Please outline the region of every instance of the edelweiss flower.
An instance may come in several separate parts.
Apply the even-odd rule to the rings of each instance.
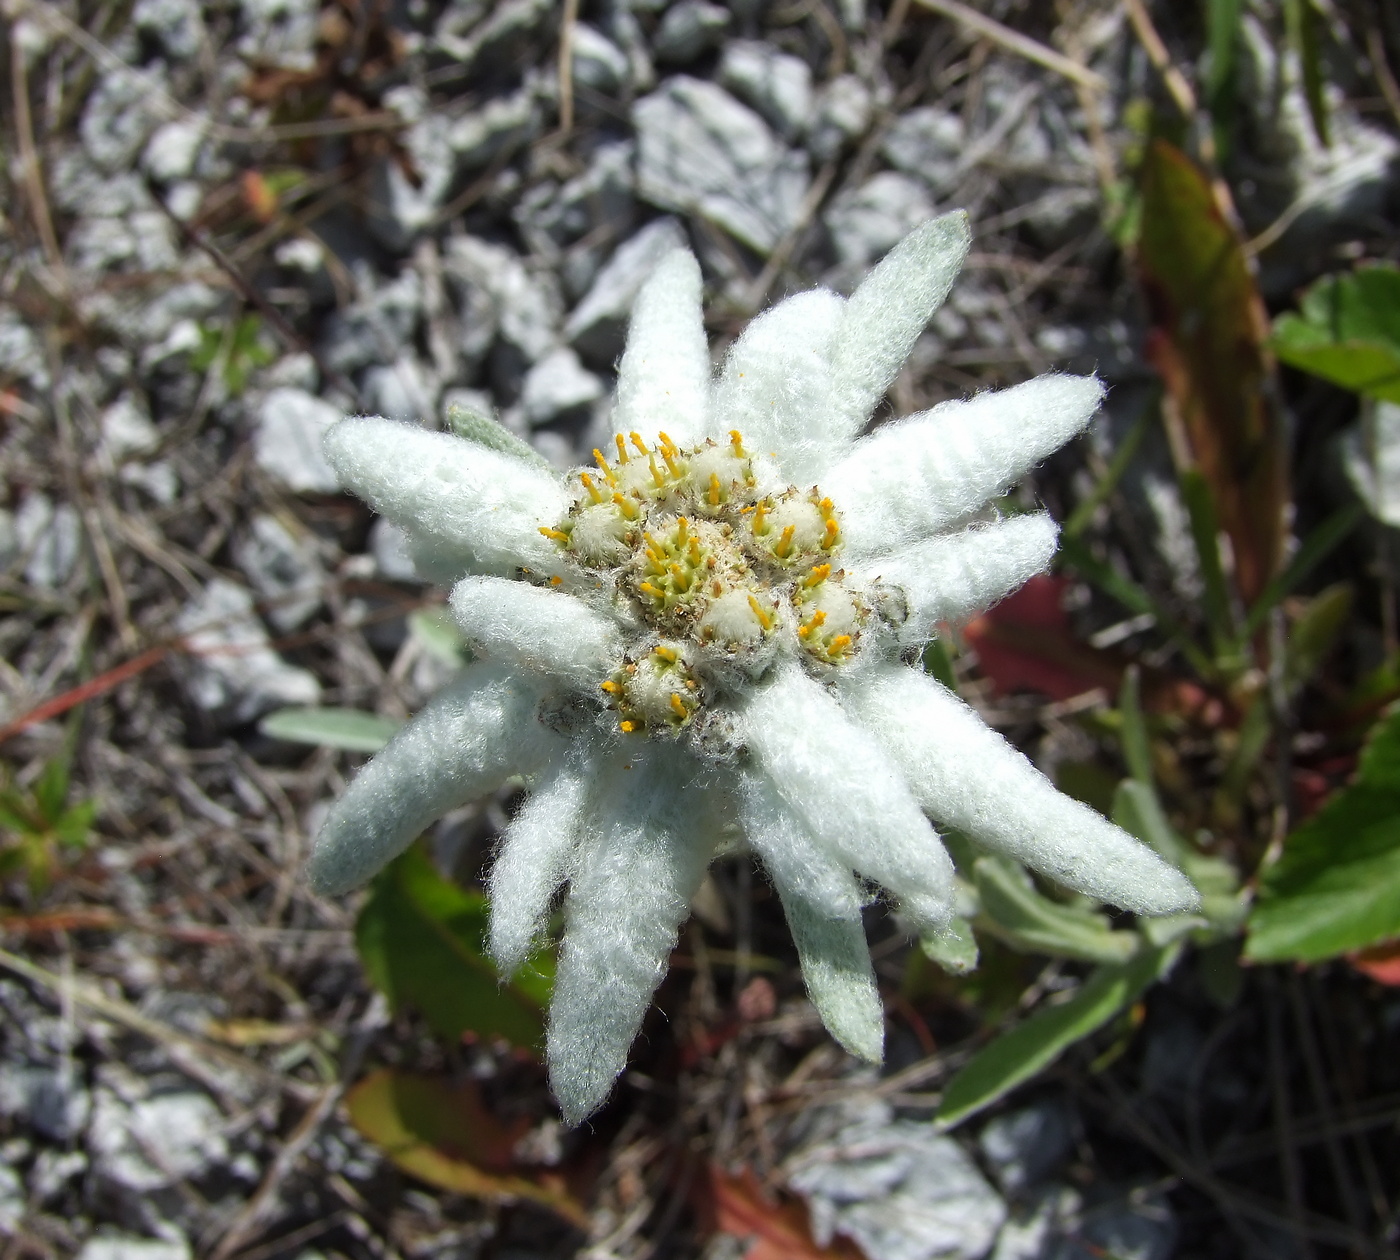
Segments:
[[[760,857],[787,913],[811,999],[837,1041],[861,1058],[881,1059],[884,1023],[860,916],[872,884],[885,888],[921,935],[945,933],[953,916],[954,869],[930,818],[1089,896],[1141,913],[1162,914],[1197,904],[1186,877],[1087,807],[1062,795],[964,703],[918,669],[918,653],[939,622],[959,620],[1007,594],[1050,562],[1058,531],[1045,513],[1000,519],[984,505],[1087,424],[1104,392],[1096,379],[1052,374],[859,433],[960,269],[970,238],[961,212],[926,223],[895,248],[848,300],[822,289],[789,298],[751,323],[712,381],[697,262],[683,249],[668,256],[639,294],[618,376],[614,450],[595,451],[596,467],[559,476],[502,429],[482,421],[463,438],[375,418],[348,418],[329,433],[326,450],[344,485],[409,532],[424,570],[457,578],[450,607],[479,658],[365,767],[329,816],[311,861],[311,881],[327,894],[361,883],[445,812],[523,774],[531,793],[507,829],[490,879],[492,952],[505,974],[517,968],[541,935],[554,897],[566,883],[565,926],[546,1043],[551,1082],[567,1122],[579,1122],[605,1101],[662,975],[691,901],[716,850],[743,842]]]

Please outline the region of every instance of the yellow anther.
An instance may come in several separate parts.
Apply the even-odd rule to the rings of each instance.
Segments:
[[[827,648],[828,654],[833,656],[844,653],[852,644],[852,636],[843,634],[834,637],[829,644]]]
[[[645,443],[636,431],[632,431],[629,435],[631,441],[641,455],[647,455],[650,453]]]
[[[664,431],[659,431],[658,436],[659,443],[663,450],[669,449],[673,453],[678,453],[679,449],[673,439]]]
[[[807,638],[813,630],[818,628],[823,625],[826,619],[826,613],[818,609],[809,620],[801,625],[798,630],[799,637]]]
[[[820,500],[818,506],[824,517],[830,517],[833,511],[834,506],[832,501],[828,496]]]
[[[707,494],[707,499],[711,506],[719,507],[721,500],[721,485],[717,474],[712,472],[710,476],[709,486]]]
[[[770,631],[774,623],[774,616],[760,604],[756,597],[751,594],[748,597],[748,602],[764,631]]]
[[[684,545],[688,535],[688,519],[684,516],[677,517],[677,546]]]
[[[742,458],[746,456],[742,444],[742,437],[739,430],[735,429],[730,431],[731,444],[736,455]]]
[[[570,539],[568,534],[556,528],[540,526],[538,531],[543,535],[555,541],[566,545]]]
[[[672,477],[680,480],[682,472],[676,461],[678,451],[673,447],[661,447],[662,456]]]
[[[752,532],[758,537],[768,531],[764,524],[768,509],[766,504],[760,502],[755,508],[751,525]]]
[[[620,692],[621,688],[619,684],[610,679],[604,681],[600,684],[600,688],[608,694],[616,694]]]
[[[628,463],[630,458],[627,452],[624,438],[620,433],[615,436],[615,442],[617,450],[619,463],[624,465]]]
[[[666,476],[660,471],[656,462],[654,456],[651,452],[647,452],[647,456],[650,473],[657,488],[660,489],[664,488],[666,484]]]
[[[588,493],[593,504],[598,504],[604,501],[605,496],[597,487],[591,476],[586,472],[582,472],[580,475],[581,482]]]
[[[659,601],[664,601],[665,597],[665,593],[661,590],[650,583],[645,581],[639,584],[639,589],[645,594]]]
[[[670,573],[680,593],[685,593],[690,589],[692,582],[690,577],[680,564],[672,562],[668,567]]]
[[[812,589],[827,579],[831,572],[831,565],[827,563],[816,566],[802,581],[802,586],[807,589]]]
[[[716,597],[720,596],[723,591],[722,583],[717,579],[712,582],[712,594]]]
[[[683,720],[689,716],[689,712],[686,707],[681,697],[678,693],[672,692],[670,698],[670,705],[673,712],[678,717]]]
[[[638,730],[638,723],[631,720],[624,720],[619,723],[619,729],[625,733],[632,733]]]
[[[701,561],[701,552],[698,538],[692,535],[689,541],[688,554],[688,559],[692,566],[698,567]]]
[[[606,481],[612,486],[616,486],[617,482],[616,476],[603,455],[598,448],[594,448],[593,453],[595,459]]]
[[[669,647],[664,645],[657,645],[652,650],[652,654],[669,663],[674,664],[678,659],[678,654],[675,649]]]
[[[684,685],[689,690],[696,690],[698,687],[698,682],[694,679],[686,679]]]
[[[789,557],[793,549],[793,539],[795,532],[795,526],[789,523],[783,530],[780,540],[774,547],[774,552],[781,560]]]
[[[636,520],[638,516],[638,509],[632,501],[620,493],[614,493],[613,501],[618,507],[624,517],[629,520]]]
[[[830,550],[836,543],[839,531],[839,527],[837,521],[833,518],[828,518],[825,523],[825,534],[820,547],[825,550]]]
[[[557,586],[562,584],[562,576],[558,575],[551,575],[549,581],[552,586]]]

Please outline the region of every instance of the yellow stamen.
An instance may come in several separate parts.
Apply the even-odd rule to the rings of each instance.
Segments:
[[[744,458],[746,454],[743,449],[741,432],[735,429],[730,431],[731,444],[736,455],[741,458]]]
[[[604,502],[604,495],[597,487],[591,476],[586,472],[582,472],[580,475],[581,482],[588,493],[593,504],[598,504]]]
[[[632,443],[642,455],[647,455],[650,453],[645,443],[636,431],[632,431],[629,435]]]
[[[802,586],[807,589],[812,589],[827,579],[831,572],[831,564],[822,564],[815,567],[802,581]]]
[[[609,694],[616,694],[620,692],[621,688],[619,684],[609,678],[600,684],[601,689]]]
[[[625,733],[634,733],[638,728],[638,724],[630,720],[624,720],[619,723],[619,729]]]
[[[698,567],[701,561],[701,552],[698,538],[692,535],[689,541],[688,555],[688,559],[691,565]]]
[[[673,447],[661,447],[662,456],[672,477],[676,479],[681,479],[682,473],[677,463],[676,458],[678,451]]]
[[[627,452],[624,438],[620,433],[615,436],[615,442],[617,450],[619,463],[624,465],[628,463],[630,458]]]
[[[707,494],[707,499],[711,506],[719,507],[721,500],[721,485],[717,474],[712,472],[710,476],[709,488]]]
[[[681,697],[678,693],[673,692],[670,697],[670,705],[672,710],[682,721],[690,715]]]
[[[542,526],[538,528],[541,534],[559,543],[567,544],[569,540],[569,535],[561,530],[555,528]]]
[[[843,653],[851,646],[852,638],[850,635],[843,634],[834,637],[829,644],[827,649],[828,655],[835,656]]]
[[[825,523],[825,535],[821,544],[821,548],[825,550],[829,550],[835,545],[839,531],[839,526],[834,518],[828,518]]]
[[[664,645],[658,645],[652,649],[652,654],[669,663],[675,663],[678,658],[678,654],[675,649],[669,647]]]
[[[665,593],[661,590],[650,583],[645,581],[639,584],[639,590],[656,600],[660,601],[664,601],[665,597]]]
[[[647,451],[647,456],[650,472],[654,482],[658,489],[664,488],[666,483],[666,477],[659,469],[653,454]]]
[[[673,454],[678,453],[679,449],[673,439],[664,431],[659,431],[658,435],[659,443],[663,449],[669,449]]]
[[[687,679],[684,684],[687,689],[692,690],[696,690],[698,687],[698,683],[693,679]]]
[[[769,531],[763,526],[768,510],[766,504],[760,502],[755,508],[751,525],[752,531],[757,537]]]
[[[795,532],[795,526],[790,524],[784,528],[781,538],[774,548],[774,552],[780,559],[787,559],[793,550],[793,539]]]
[[[832,500],[828,497],[820,500],[818,506],[824,518],[830,517],[834,507]]]
[[[682,515],[677,518],[677,543],[678,547],[682,545],[686,542],[688,531],[688,519]]]
[[[620,493],[614,493],[613,501],[618,507],[624,517],[629,520],[636,520],[639,514],[635,505],[626,497]]]
[[[774,623],[774,618],[768,610],[764,609],[758,600],[751,593],[748,597],[748,602],[752,610],[759,621],[762,628],[765,632],[771,630]]]
[[[616,486],[617,482],[616,476],[603,455],[598,448],[594,448],[593,453],[595,459],[605,479],[610,486]]]
[[[799,636],[803,638],[807,638],[813,630],[818,628],[826,621],[826,613],[818,609],[810,619],[799,627],[798,632]]]

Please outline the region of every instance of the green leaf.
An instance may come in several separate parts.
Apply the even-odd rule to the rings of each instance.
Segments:
[[[1299,313],[1285,313],[1274,322],[1272,345],[1280,360],[1361,394],[1392,402],[1400,402],[1400,269],[1391,263],[1362,267],[1351,273],[1325,277],[1304,292]]]
[[[483,1038],[501,1037],[517,1047],[538,1051],[543,1039],[543,1012],[552,986],[553,959],[542,954],[525,965],[512,983],[504,983],[486,954],[487,906],[483,893],[465,890],[439,875],[421,849],[415,846],[390,864],[375,880],[356,926],[356,944],[369,976],[397,1011],[409,1004],[419,1010],[438,1034],[456,1040],[466,1031]]]
[[[62,844],[71,847],[83,847],[89,842],[91,830],[97,811],[97,801],[89,800],[72,805],[54,822],[53,833]]]
[[[1206,0],[1208,41],[1210,57],[1206,88],[1207,105],[1212,117],[1219,152],[1222,157],[1229,151],[1227,143],[1236,103],[1236,54],[1242,19],[1242,0]]]
[[[1358,503],[1350,503],[1322,522],[1304,540],[1284,571],[1267,585],[1250,611],[1243,632],[1243,639],[1252,638],[1262,627],[1272,609],[1299,585],[1315,567],[1343,541],[1364,515],[1364,507]]]
[[[1039,1009],[1035,1014],[979,1051],[947,1084],[935,1119],[941,1128],[949,1128],[988,1106],[1019,1085],[1035,1076],[1075,1043],[1087,1037],[1133,1003],[1158,978],[1167,972],[1178,955],[1179,945],[1145,951],[1122,965],[1099,967],[1067,1000]]]
[[[942,639],[934,638],[925,645],[921,660],[923,670],[956,695],[958,690],[957,679],[947,645]]]
[[[1098,963],[1122,963],[1134,955],[1140,943],[1133,932],[1112,931],[1106,918],[1091,910],[1057,903],[1039,893],[1028,875],[1016,864],[997,857],[983,856],[975,862],[974,873],[985,926],[1018,952],[1034,952]]]
[[[551,469],[548,460],[523,439],[514,434],[493,418],[454,404],[448,408],[446,419],[449,429],[458,436],[494,451],[540,469]]]
[[[1263,873],[1258,903],[1250,917],[1246,956],[1259,961],[1319,961],[1400,936],[1400,708],[1395,708],[1378,723],[1360,761],[1356,779],[1287,837],[1279,861]]]
[[[1321,39],[1323,28],[1323,19],[1313,0],[1283,0],[1288,36],[1297,53],[1302,74],[1303,88],[1315,134],[1324,147],[1330,146],[1328,116],[1321,56]]]
[[[33,800],[38,814],[50,828],[61,816],[69,789],[70,764],[68,755],[61,753],[48,762],[32,789]]]
[[[945,971],[953,975],[966,975],[976,970],[979,956],[978,946],[971,925],[967,919],[959,916],[951,919],[947,932],[940,934],[927,933],[919,939],[923,953]]]
[[[1125,670],[1119,696],[1119,712],[1122,724],[1121,743],[1125,761],[1133,778],[1140,783],[1151,786],[1153,779],[1150,739],[1141,703],[1140,669],[1135,665]]]
[[[1184,470],[1180,477],[1180,489],[1187,512],[1203,585],[1204,611],[1217,660],[1233,655],[1234,633],[1230,607],[1230,596],[1220,556],[1219,526],[1210,490],[1203,476],[1196,470]]]
[[[1290,692],[1295,692],[1310,682],[1334,647],[1341,633],[1347,626],[1353,603],[1354,590],[1350,583],[1340,582],[1326,588],[1310,600],[1290,629],[1285,648],[1284,681]]]
[[[1115,450],[1103,475],[1088,494],[1075,508],[1062,528],[1062,537],[1078,537],[1090,524],[1097,509],[1112,494],[1143,442],[1156,417],[1157,405],[1148,405],[1143,407],[1123,440]],[[1153,402],[1159,405],[1159,400],[1154,398]]]
[[[524,1116],[508,1127],[485,1109],[475,1081],[450,1082],[444,1078],[416,1075],[384,1068],[359,1081],[346,1097],[351,1123],[403,1170],[443,1190],[493,1202],[531,1201],[546,1206],[581,1228],[587,1224],[587,1215],[579,1201],[569,1194],[557,1172],[517,1170],[512,1157],[515,1146],[530,1128]]]
[[[354,752],[373,753],[383,748],[403,725],[400,721],[353,709],[331,708],[290,708],[277,711],[263,718],[259,725],[261,734],[290,742],[310,744]]]
[[[470,662],[471,655],[467,647],[461,630],[446,608],[434,606],[415,610],[407,617],[410,631],[430,654],[447,664],[461,667]]]

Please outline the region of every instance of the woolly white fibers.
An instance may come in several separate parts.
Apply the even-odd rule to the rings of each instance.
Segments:
[[[556,475],[515,439],[474,424],[462,438],[371,418],[346,419],[327,436],[327,454],[345,484],[406,530],[415,560],[454,588],[450,606],[482,660],[417,716],[357,777],[318,837],[310,874],[321,892],[340,892],[367,878],[443,812],[522,773],[532,793],[505,833],[491,877],[491,949],[504,972],[517,967],[543,932],[554,895],[567,883],[564,930],[546,1041],[550,1078],[567,1123],[577,1123],[603,1103],[625,1060],[711,854],[738,830],[765,867],[788,915],[811,1001],[832,1033],[851,1053],[878,1061],[884,1024],[862,928],[862,906],[880,884],[921,932],[939,934],[954,916],[954,871],[929,816],[1088,895],[1143,913],[1167,913],[1196,903],[1186,879],[1116,827],[1062,795],[952,695],[898,659],[943,621],[964,619],[1047,565],[1057,533],[1046,515],[976,523],[988,500],[1086,425],[1104,392],[1096,379],[1050,375],[858,435],[957,272],[969,247],[965,214],[929,221],[893,249],[848,300],[824,290],[792,297],[760,317],[735,341],[713,386],[701,318],[699,265],[683,250],[663,260],[638,293],[613,409],[619,430],[592,467]]]

